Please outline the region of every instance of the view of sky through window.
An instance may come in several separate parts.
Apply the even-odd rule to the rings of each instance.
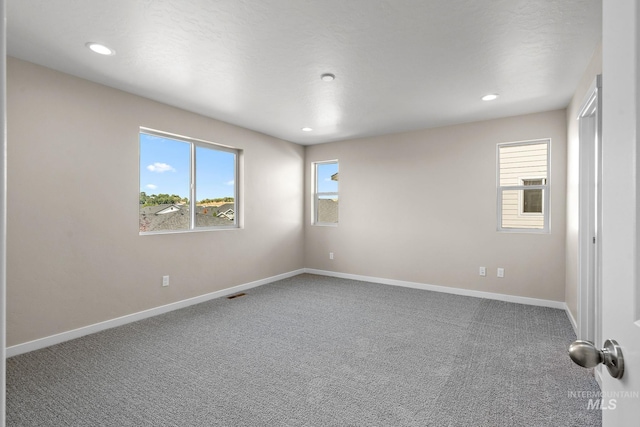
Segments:
[[[314,163],[315,174],[314,213],[313,224],[337,224],[339,213],[339,178],[338,173],[339,167],[337,161],[322,162]]]
[[[188,198],[190,189],[190,144],[184,142],[142,133],[140,133],[140,191],[149,194],[163,194],[178,195],[184,198]]]
[[[196,201],[226,197],[234,197],[235,188],[234,183],[235,154],[230,152],[216,150],[200,146],[196,146]]]
[[[338,173],[338,163],[317,163],[317,192],[320,193],[338,192],[338,180],[331,180],[332,176]]]
[[[179,140],[141,133],[140,138],[140,191],[149,195],[154,194],[162,194],[177,195],[188,200],[190,193],[190,144]],[[226,197],[234,197],[235,157],[234,153],[196,146],[196,200],[212,199]]]

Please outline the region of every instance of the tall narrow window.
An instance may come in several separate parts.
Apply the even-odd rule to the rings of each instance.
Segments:
[[[239,151],[203,141],[146,130],[141,130],[139,138],[140,150],[140,180],[139,229],[140,233],[188,231],[199,229],[232,228],[237,227],[237,183]]]
[[[314,182],[314,223],[318,225],[334,225],[338,224],[339,200],[338,186],[339,180],[338,161],[328,161],[326,162],[318,162],[313,164]]]
[[[499,231],[541,232],[549,232],[549,183],[550,143],[549,139],[524,142],[498,144],[497,152],[498,162],[497,180],[498,220],[497,227]]]

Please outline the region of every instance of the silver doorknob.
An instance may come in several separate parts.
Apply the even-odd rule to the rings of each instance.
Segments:
[[[569,346],[569,354],[572,360],[577,364],[586,368],[592,368],[601,363],[607,366],[609,372],[612,377],[618,379],[622,378],[624,371],[624,358],[620,347],[615,340],[606,340],[604,344],[604,348],[600,350],[596,348],[593,342],[582,340],[576,340]]]

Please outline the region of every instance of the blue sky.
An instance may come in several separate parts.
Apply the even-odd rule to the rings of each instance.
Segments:
[[[144,191],[147,195],[156,194],[176,194],[182,197],[189,198],[190,177],[190,144],[181,141],[140,133],[140,192]],[[196,146],[196,201],[208,198],[234,197],[235,157],[233,153]]]
[[[317,175],[318,185],[317,192],[338,192],[338,182],[331,180],[331,176],[338,172],[338,163],[317,163]]]

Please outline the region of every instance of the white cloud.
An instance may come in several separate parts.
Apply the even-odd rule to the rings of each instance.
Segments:
[[[232,186],[234,185],[234,180],[230,180],[230,181],[225,182],[225,185]]]
[[[147,183],[146,188],[153,190],[157,189],[157,185],[152,184],[148,184]]]
[[[152,172],[153,172],[161,173],[169,171],[173,172],[177,171],[170,165],[169,164],[156,162],[156,163],[147,166],[147,169]]]

